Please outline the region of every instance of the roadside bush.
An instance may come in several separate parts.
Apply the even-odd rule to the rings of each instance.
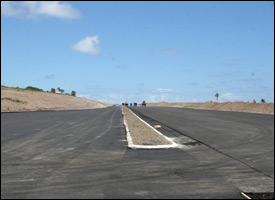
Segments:
[[[43,90],[39,88],[31,86],[27,86],[26,89],[26,90],[37,91],[42,91],[43,93]]]
[[[51,93],[56,93],[56,92],[55,88],[51,88]]]
[[[71,96],[72,96],[76,97],[76,93],[77,92],[73,91],[71,92]]]
[[[62,94],[63,94],[65,90],[64,90],[59,87],[56,89]]]

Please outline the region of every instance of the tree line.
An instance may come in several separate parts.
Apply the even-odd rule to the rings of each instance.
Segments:
[[[62,95],[63,93],[64,95],[65,90],[60,88],[59,86],[57,89]],[[70,95],[76,97],[76,91],[72,91],[71,94],[67,93],[65,93],[65,94]],[[56,93],[56,89],[55,88],[51,88],[51,93]]]

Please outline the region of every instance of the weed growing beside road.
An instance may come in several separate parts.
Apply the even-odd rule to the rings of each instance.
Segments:
[[[14,99],[7,97],[3,98],[0,99],[2,100],[8,100],[13,102],[18,103],[26,104],[27,102],[26,101],[22,101],[20,100]]]

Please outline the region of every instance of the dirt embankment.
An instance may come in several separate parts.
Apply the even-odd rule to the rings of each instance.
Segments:
[[[274,103],[259,103],[239,102],[227,102],[219,103],[215,102],[195,103],[174,103],[164,102],[160,102],[158,103],[149,103],[146,105],[151,106],[174,107],[181,107],[199,109],[214,110],[229,111],[248,112],[257,113],[274,114]]]
[[[102,108],[112,106],[111,104],[75,97],[69,95],[49,93],[50,92],[44,92],[30,91],[19,89],[4,87],[1,86],[1,112],[9,112],[26,111],[49,110],[72,110],[87,109]]]

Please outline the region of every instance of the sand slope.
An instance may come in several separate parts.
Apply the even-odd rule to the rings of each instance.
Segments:
[[[164,102],[161,102],[157,103],[150,103],[146,104],[149,106],[153,106],[174,107],[181,107],[199,109],[214,110],[231,111],[246,112],[259,113],[274,114],[274,103],[258,103],[238,102],[229,102],[219,103],[215,102],[195,103],[174,103]]]
[[[7,112],[26,111],[49,110],[70,110],[87,109],[102,108],[106,107],[111,106],[111,104],[75,97],[69,95],[57,94],[52,93],[44,92],[29,91],[11,88],[1,86],[1,112]]]

